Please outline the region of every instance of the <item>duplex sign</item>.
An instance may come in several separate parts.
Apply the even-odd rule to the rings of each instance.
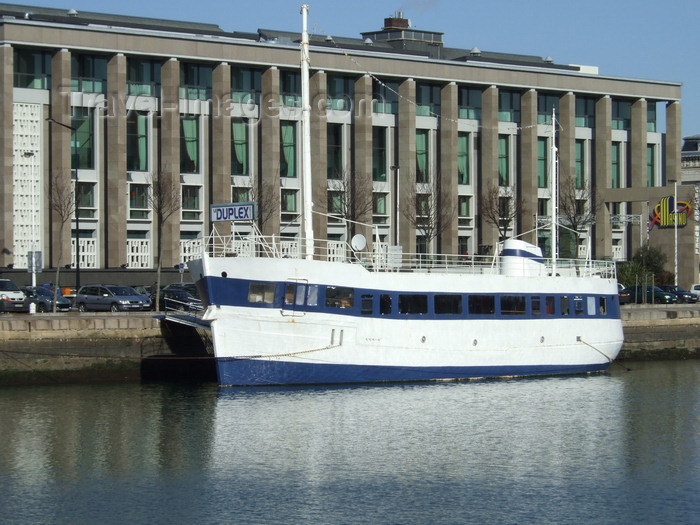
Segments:
[[[253,202],[246,202],[242,203],[216,204],[211,205],[211,219],[213,222],[222,221],[252,221],[257,219],[257,203]]]

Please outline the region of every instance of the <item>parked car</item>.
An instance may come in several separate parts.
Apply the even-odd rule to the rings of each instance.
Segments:
[[[93,311],[136,311],[151,310],[151,305],[150,298],[139,294],[132,288],[128,286],[104,285],[87,285],[80,288],[74,299],[74,304],[80,312]]]
[[[160,291],[159,303],[161,311],[170,311],[174,310],[187,311],[199,311],[203,309],[202,302],[185,290],[176,288],[174,289],[165,289]],[[154,306],[156,299],[154,293],[151,297],[151,301]]]
[[[46,312],[53,312],[54,293],[51,289],[41,286],[35,287],[28,286],[21,288],[28,301],[29,305],[34,304],[36,305],[36,311],[41,313]],[[56,312],[67,312],[71,310],[72,304],[70,300],[66,298],[59,292],[56,298]]]
[[[662,304],[672,304],[677,303],[677,295],[661,290],[658,286],[644,285],[638,285],[636,286],[629,287],[622,291],[625,293],[629,293],[631,297],[631,302],[637,303]]]
[[[618,289],[619,305],[628,304],[632,303],[632,298],[630,292],[626,290],[625,286],[618,282]]]
[[[698,302],[698,296],[686,290],[679,286],[673,285],[659,285],[659,288],[667,292],[672,293],[676,295],[679,303],[694,303]]]
[[[700,297],[700,283],[695,283],[697,284],[692,284],[689,291]]]
[[[199,299],[199,295],[195,283],[191,282],[186,282],[182,283],[172,283],[162,288],[162,290],[173,290],[177,289],[186,291],[194,297]]]
[[[151,293],[151,286],[141,285],[134,285],[136,286],[131,286],[138,294],[150,297]]]
[[[15,283],[7,279],[0,279],[0,313],[15,312],[29,312],[29,303],[23,292],[21,290]]]

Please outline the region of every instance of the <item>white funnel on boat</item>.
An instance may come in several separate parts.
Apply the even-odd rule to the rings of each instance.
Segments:
[[[516,239],[509,239],[504,242],[504,246],[501,255],[500,273],[504,275],[515,276],[537,276],[546,274],[546,268],[542,256],[542,252],[539,247],[524,241]]]

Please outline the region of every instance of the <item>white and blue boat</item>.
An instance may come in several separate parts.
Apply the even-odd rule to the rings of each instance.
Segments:
[[[605,370],[621,350],[623,335],[614,262],[606,261],[544,259],[540,248],[517,238],[506,240],[499,255],[489,257],[398,253],[378,242],[367,243],[360,235],[348,246],[334,242],[314,242],[311,226],[310,155],[308,136],[308,37],[306,32],[306,13],[303,7],[302,59],[303,150],[304,238],[295,250],[277,238],[212,236],[202,257],[187,264],[206,308],[203,319],[209,324],[220,385],[276,385],[445,380],[599,372]]]

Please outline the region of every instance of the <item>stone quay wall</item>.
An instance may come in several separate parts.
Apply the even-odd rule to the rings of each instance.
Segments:
[[[196,334],[176,333],[151,312],[135,313],[104,314],[71,312],[56,314],[10,314],[0,316],[0,384],[18,384],[42,382],[69,382],[105,380],[141,380],[146,369],[152,372],[177,363],[184,377],[190,377],[202,361],[208,359],[202,344],[198,343]],[[617,360],[684,359],[698,358],[700,354],[700,305],[659,305],[651,306],[632,305],[621,308],[625,341]],[[205,368],[205,380],[215,380],[210,362]]]

